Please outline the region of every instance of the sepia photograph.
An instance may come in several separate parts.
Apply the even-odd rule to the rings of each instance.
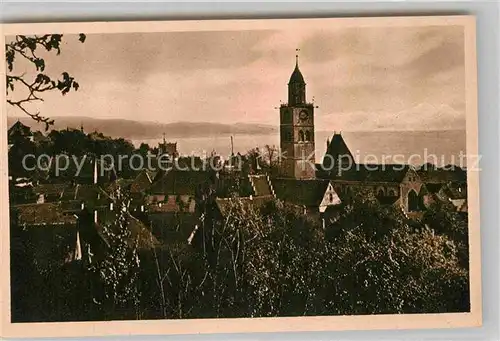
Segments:
[[[360,329],[367,328],[480,326],[481,320],[479,225],[479,156],[477,148],[475,29],[473,16],[329,19],[288,19],[3,25],[6,87],[3,107],[2,176],[6,176],[2,194],[2,258],[7,259],[2,317],[22,335],[33,325],[80,322],[78,335],[85,336],[85,329],[119,321],[144,321],[136,332],[113,325],[113,333],[147,333],[148,323],[183,321],[183,325],[153,324],[165,334],[234,331],[286,330],[285,325],[298,324],[296,330]]]

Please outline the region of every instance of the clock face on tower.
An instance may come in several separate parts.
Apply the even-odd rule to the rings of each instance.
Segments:
[[[300,112],[299,116],[300,120],[305,121],[303,120],[307,120],[309,116],[307,111],[305,110],[304,110]]]

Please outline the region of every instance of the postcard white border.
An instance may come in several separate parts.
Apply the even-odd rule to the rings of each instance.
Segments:
[[[1,337],[62,337],[124,335],[190,334],[310,331],[442,328],[475,327],[482,325],[480,238],[479,195],[479,171],[468,171],[469,238],[470,256],[470,291],[471,311],[466,313],[384,315],[259,318],[122,321],[43,323],[10,323],[10,274],[8,182],[7,176],[6,101],[4,97],[1,106],[0,131],[0,191],[2,198],[0,205],[1,252],[0,259],[2,272],[0,301]],[[201,20],[114,22],[19,24],[8,24],[0,26],[0,35],[3,40],[0,49],[4,56],[5,36],[20,34],[41,34],[52,32],[67,34],[83,32],[87,34],[102,33],[204,31],[285,29],[295,29],[297,25],[311,27],[366,27],[441,26],[452,25],[463,26],[465,34],[466,114],[467,155],[478,155],[477,73],[476,52],[476,28],[474,16],[462,15],[460,16],[428,16],[304,19],[221,20]],[[0,92],[5,96],[5,82],[0,82]],[[5,78],[6,64],[2,63],[1,76]]]

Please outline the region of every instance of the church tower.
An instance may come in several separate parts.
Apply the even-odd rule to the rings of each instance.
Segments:
[[[311,179],[315,178],[315,154],[314,131],[314,104],[306,102],[306,84],[298,64],[298,56],[296,56],[296,65],[288,84],[288,103],[280,105],[280,146],[282,154],[282,161],[281,172],[283,177],[299,179]]]

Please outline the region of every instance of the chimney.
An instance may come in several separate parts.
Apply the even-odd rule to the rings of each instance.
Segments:
[[[81,260],[82,258],[81,242],[80,241],[79,231],[77,231],[76,239],[76,243],[75,250],[74,260]]]
[[[93,183],[96,184],[97,184],[98,180],[97,165],[97,159],[94,159],[94,176]]]

